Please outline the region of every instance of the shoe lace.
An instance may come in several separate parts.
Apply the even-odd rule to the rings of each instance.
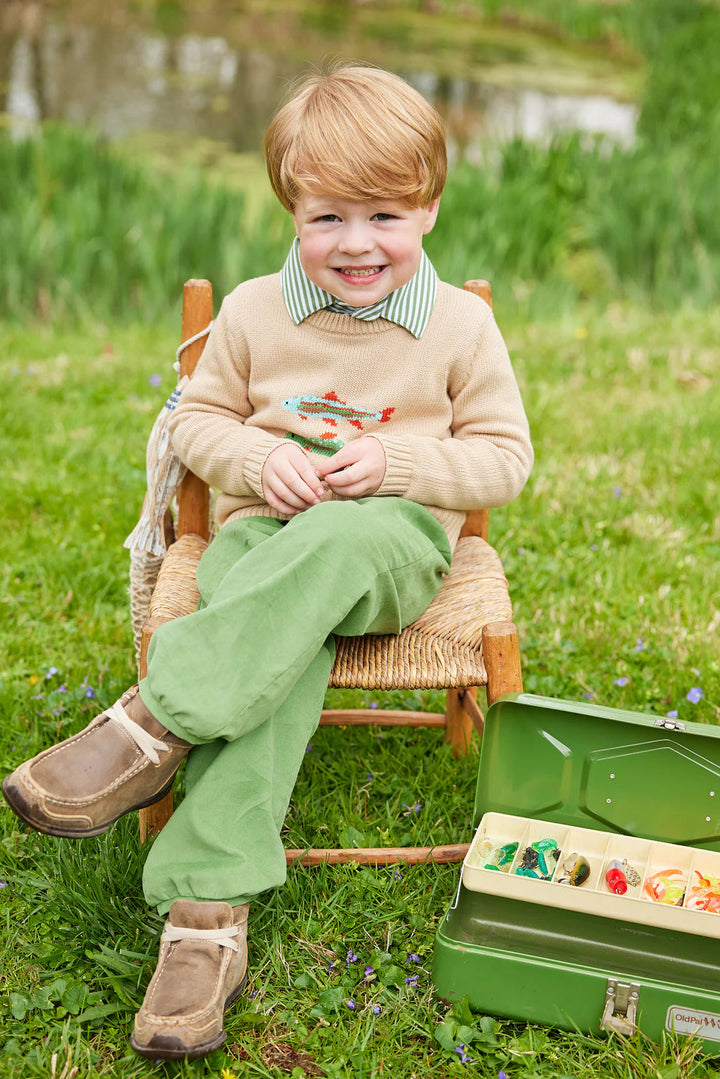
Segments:
[[[221,947],[227,947],[237,952],[239,948],[238,942],[232,939],[238,935],[240,929],[236,926],[214,929],[197,929],[186,927],[178,927],[168,924],[162,934],[161,941],[168,943],[189,939],[212,942],[216,943]]]
[[[170,748],[166,743],[152,735],[130,718],[122,704],[118,701],[107,709],[105,714],[121,725],[126,732],[135,742],[140,750],[156,765],[160,763],[158,751],[166,751]]]

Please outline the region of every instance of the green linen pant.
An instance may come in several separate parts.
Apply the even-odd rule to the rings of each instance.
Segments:
[[[335,652],[334,635],[399,632],[423,612],[439,589],[452,561],[449,541],[442,527],[424,507],[399,497],[318,503],[285,523],[266,517],[241,518],[225,525],[203,555],[196,575],[201,597],[196,613],[158,627],[150,645],[147,676],[140,685],[141,698],[160,723],[194,745],[186,764],[186,796],[152,846],[145,865],[143,883],[147,901],[164,914],[175,899],[224,900],[236,905],[285,882],[286,866],[280,832],[307,744],[318,725]]]

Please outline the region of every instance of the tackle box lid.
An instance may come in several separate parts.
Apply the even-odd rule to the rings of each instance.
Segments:
[[[481,747],[475,802],[475,827],[486,812],[504,813],[720,851],[720,729],[706,724],[528,694],[513,694],[500,697],[487,711]]]

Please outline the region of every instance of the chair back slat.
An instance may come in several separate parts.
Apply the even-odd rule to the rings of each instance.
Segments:
[[[460,534],[460,538],[471,536],[478,536],[487,541],[489,526],[489,509],[483,509],[467,512],[466,519]],[[492,291],[490,283],[483,279],[473,279],[464,283],[464,289],[480,297],[492,308]]]
[[[192,533],[208,539],[210,531],[209,522],[209,489],[207,484],[189,471],[182,482],[178,495],[177,537]],[[212,288],[209,281],[202,279],[191,279],[185,283],[183,297],[182,328],[182,340],[186,341],[207,327],[212,320],[213,314]],[[206,338],[202,338],[185,348],[181,355],[181,375],[192,375],[203,350]]]

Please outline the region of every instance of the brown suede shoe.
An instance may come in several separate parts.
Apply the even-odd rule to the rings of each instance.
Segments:
[[[136,1018],[130,1045],[138,1054],[155,1059],[197,1058],[211,1052],[224,1042],[226,1035],[223,1024],[223,1012],[240,993],[246,981],[248,904],[234,907],[224,902],[198,902],[178,900],[172,904],[162,936],[158,964]]]
[[[80,733],[41,753],[23,764],[4,780],[1,790],[13,811],[35,830],[51,835],[75,838],[99,835],[126,812],[147,806],[160,799],[171,787],[174,774],[192,746],[168,731],[153,717],[140,698],[138,687],[134,686],[104,713],[98,716]]]

